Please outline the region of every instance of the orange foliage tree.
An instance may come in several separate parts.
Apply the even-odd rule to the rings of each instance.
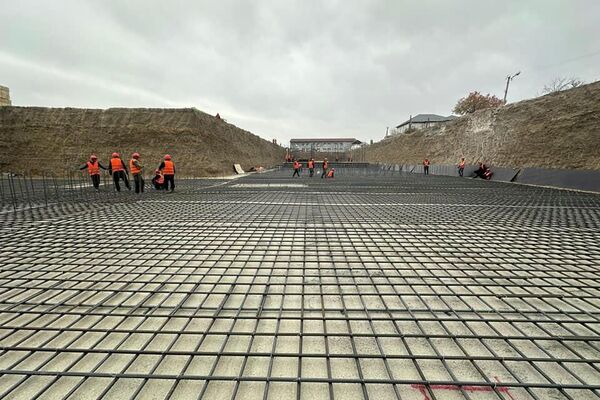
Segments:
[[[453,110],[455,114],[463,115],[472,113],[478,110],[489,108],[502,106],[504,103],[502,100],[495,96],[490,94],[484,95],[476,91],[469,93],[469,95],[460,99],[455,106]]]

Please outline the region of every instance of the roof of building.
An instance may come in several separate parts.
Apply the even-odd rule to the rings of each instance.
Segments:
[[[294,142],[295,143],[302,143],[321,142],[353,142],[351,143],[359,142],[361,142],[354,138],[308,138],[306,139],[292,139],[291,138],[290,143]]]
[[[446,117],[434,114],[419,114],[395,127],[399,128],[410,123],[416,123],[437,122],[444,122],[452,120],[458,117],[451,115]]]

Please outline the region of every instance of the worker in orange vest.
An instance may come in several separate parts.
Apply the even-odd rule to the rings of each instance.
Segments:
[[[333,168],[328,172],[327,177],[328,178],[334,178],[335,168]]]
[[[293,178],[296,176],[300,177],[300,171],[301,165],[298,160],[294,160],[293,167],[294,168],[294,172],[292,176]]]
[[[323,164],[322,166],[323,170],[322,172],[321,179],[323,179],[327,174],[327,170],[329,165],[328,162],[327,158],[324,158]]]
[[[309,170],[309,177],[313,177],[314,173],[314,159],[312,158],[308,161],[307,165]]]
[[[460,161],[458,165],[458,172],[460,177],[463,177],[465,165],[465,159],[463,156]]]
[[[114,152],[110,161],[108,171],[112,175],[114,183],[116,190],[120,192],[120,184],[119,182],[122,178],[128,190],[132,190],[131,189],[128,178],[128,173],[126,165],[120,157],[118,153]]]
[[[152,179],[152,183],[154,186],[156,190],[162,190],[164,187],[164,177],[162,173],[159,169],[156,169],[154,178]]]
[[[175,166],[171,156],[167,154],[164,157],[164,161],[160,165],[158,169],[161,171],[164,177],[164,189],[167,190],[169,189],[169,182],[171,187],[170,192],[173,192],[175,187],[174,174],[175,176]]]
[[[427,175],[429,174],[429,168],[430,162],[426,157],[423,162],[423,166],[424,174]]]
[[[134,179],[135,189],[135,193],[144,192],[144,181],[142,172],[143,166],[140,160],[140,154],[136,152],[132,154],[132,157],[129,162],[129,167]]]
[[[99,190],[100,180],[100,169],[107,170],[98,160],[96,155],[92,154],[89,159],[84,165],[79,168],[81,170],[87,169],[90,177],[92,181],[93,187],[97,190]]]

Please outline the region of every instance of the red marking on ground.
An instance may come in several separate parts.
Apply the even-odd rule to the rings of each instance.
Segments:
[[[439,385],[412,384],[411,387],[419,390],[419,391],[423,396],[423,400],[431,400],[428,394],[428,389],[433,390],[446,390],[455,391],[478,392],[497,392],[506,394],[511,400],[516,400],[512,395],[508,387],[495,387],[489,386],[467,385],[462,386],[460,385],[453,385],[451,384]],[[498,377],[494,377],[498,383],[499,381]]]

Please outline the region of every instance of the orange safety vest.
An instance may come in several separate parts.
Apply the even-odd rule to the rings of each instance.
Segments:
[[[157,175],[159,176],[157,180],[156,180],[158,184],[164,184],[164,176],[161,174]]]
[[[93,163],[89,161],[87,163],[87,167],[89,175],[91,176],[100,174],[99,165],[98,161],[97,161]]]
[[[174,175],[175,173],[174,168],[174,164],[173,162],[169,160],[165,160],[164,163],[164,167],[162,171],[164,175]]]
[[[423,163],[424,166],[429,166],[430,163],[429,160],[425,160]]]
[[[327,169],[328,167],[328,163],[329,162],[325,161],[323,163],[323,169]]]
[[[113,158],[110,160],[112,172],[115,172],[124,171],[123,163],[121,159],[119,158]]]
[[[313,169],[314,167],[314,162],[312,161],[308,161],[308,167],[309,169]]]
[[[464,168],[465,166],[465,161],[461,161],[459,164],[459,168]]]
[[[299,169],[300,167],[300,163],[296,161],[295,163],[294,161],[294,169]]]
[[[132,159],[129,161],[129,165],[131,173],[135,175],[140,173],[141,172],[141,168],[139,168],[135,165],[134,161],[136,160]]]
[[[327,177],[334,177],[334,171],[332,170],[328,172]]]

